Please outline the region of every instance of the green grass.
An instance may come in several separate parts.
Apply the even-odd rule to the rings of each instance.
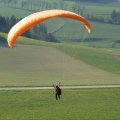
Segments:
[[[112,25],[108,24],[95,22],[91,22],[92,31],[91,32],[88,37],[89,38],[93,39],[92,38],[95,40],[95,38],[97,42],[97,37],[99,41],[102,40],[100,41],[104,40],[103,41],[106,39],[110,41],[110,43],[112,39],[112,41],[116,40],[119,40],[118,36],[120,35],[118,35],[119,31],[119,25],[114,25],[110,24]]]
[[[62,42],[65,42],[64,38],[68,38],[69,42],[71,40],[72,42],[77,41],[74,39],[78,39],[78,41],[79,41],[85,37],[86,38],[82,41],[86,41],[87,39],[87,43],[89,43],[93,41],[93,42],[97,42],[100,41],[102,43],[112,43],[114,41],[119,40],[119,25],[115,25],[96,22],[89,21],[91,25],[91,32],[90,34],[88,33],[86,28],[80,23],[76,21],[71,20],[67,20],[67,25],[64,25],[66,26],[54,35],[57,37],[62,37]],[[101,45],[101,48],[103,45],[105,44]]]
[[[59,44],[55,44],[43,42],[38,43],[40,42],[36,41],[36,43],[31,40],[32,43],[30,44],[34,44],[39,43],[36,45],[44,45],[51,46],[57,48],[71,56],[78,59],[83,61],[89,64],[104,70],[118,74],[120,74],[119,71],[120,73],[119,67],[120,69],[119,63],[120,65],[119,61],[119,57],[112,56],[111,53],[115,51],[116,51],[120,52],[119,47],[118,49],[112,48],[99,49],[97,48],[85,47],[83,46],[82,48],[82,43],[80,44],[61,44],[63,43]],[[26,40],[26,43],[29,44],[29,41]],[[25,40],[22,42],[25,43]]]
[[[95,67],[111,72],[118,74],[120,74],[120,68],[119,70],[120,66],[119,66],[120,64],[120,60],[119,56],[118,58],[116,57],[114,57],[110,54],[115,50],[113,49],[103,49],[93,48],[87,47],[83,47],[79,45],[65,45],[62,47],[61,45],[60,50],[61,50],[68,54],[69,55],[73,57],[83,61]],[[119,48],[118,51],[120,51]]]
[[[67,120],[65,119],[74,120],[72,119],[78,120],[82,119],[83,120],[102,120],[106,120],[110,119],[115,120],[119,120],[120,118],[120,95],[119,88],[106,88],[102,89],[64,89],[62,90],[63,92],[60,100],[56,101],[55,98],[53,90],[33,90],[27,91],[29,90],[21,91],[0,91],[0,95],[2,99],[0,99],[0,104],[1,102],[0,109],[0,119],[9,120],[7,119],[13,120],[18,119],[22,120],[26,119],[27,120],[32,119],[47,120],[51,119],[52,120],[56,119],[57,120]]]
[[[90,14],[103,15],[105,17],[111,14],[111,13],[115,8],[118,12],[119,10],[119,8],[120,2],[118,3],[112,3],[104,4],[106,3],[101,4],[97,3],[82,3],[83,7],[84,5],[86,9],[85,14],[90,13]]]

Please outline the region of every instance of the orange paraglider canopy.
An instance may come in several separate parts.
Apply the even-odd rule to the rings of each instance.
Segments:
[[[7,40],[8,42],[9,47],[12,48],[16,39],[23,33],[32,27],[50,18],[57,17],[63,17],[72,19],[80,21],[87,29],[90,34],[91,28],[89,22],[83,17],[75,13],[63,10],[45,10],[47,11],[38,12],[30,15],[24,18],[12,27],[8,34]]]

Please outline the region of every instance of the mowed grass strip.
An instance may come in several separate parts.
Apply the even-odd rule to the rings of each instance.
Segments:
[[[82,119],[83,120],[109,120],[107,119],[119,120],[120,118],[120,92],[120,88],[105,88],[103,89],[63,89],[61,99],[56,101],[55,96],[53,90],[35,90],[15,91],[0,91],[0,97],[1,95],[0,104],[1,102],[0,109],[0,119],[6,120],[8,119],[13,120],[17,119],[24,120],[24,119],[29,120],[29,119],[52,120],[56,119],[57,120],[67,120],[65,119],[74,120],[72,119],[78,120]]]

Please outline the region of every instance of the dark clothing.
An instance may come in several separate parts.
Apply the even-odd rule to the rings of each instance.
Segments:
[[[55,89],[55,94],[56,100],[59,99],[60,99],[61,91],[61,89],[57,86]]]
[[[60,95],[56,93],[55,96],[56,96],[56,100],[59,99],[60,99]]]

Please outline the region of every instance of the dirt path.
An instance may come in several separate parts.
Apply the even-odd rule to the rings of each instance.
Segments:
[[[120,85],[100,85],[96,86],[61,86],[61,89],[72,89],[81,88],[79,89],[86,88],[116,88],[120,87]],[[46,89],[53,89],[53,87],[3,87],[1,88],[0,89],[1,90],[33,90]]]

